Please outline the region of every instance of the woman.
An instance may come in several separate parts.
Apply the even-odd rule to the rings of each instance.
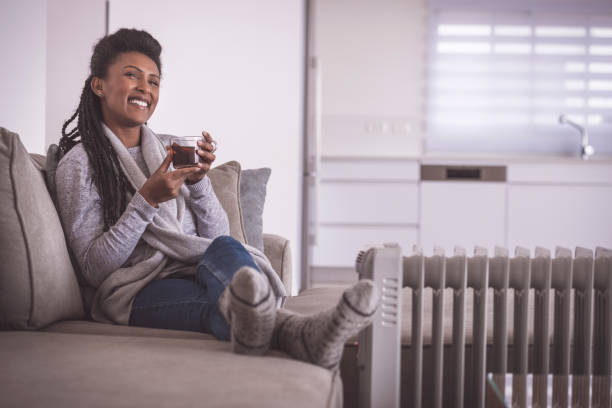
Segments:
[[[344,342],[370,320],[376,308],[378,296],[371,281],[362,281],[346,290],[339,304],[326,312],[311,316],[302,316],[277,308],[285,289],[263,253],[254,248],[246,248],[229,236],[228,218],[217,199],[206,174],[215,160],[213,140],[207,132],[202,132],[199,148],[200,163],[195,167],[171,169],[172,150],[167,147],[169,136],[157,135],[146,126],[158,103],[161,74],[161,45],[145,31],[122,29],[101,39],[95,46],[90,65],[91,72],[85,83],[77,110],[63,125],[60,147],[64,156],[58,165],[56,183],[60,213],[71,248],[80,268],[81,278],[96,289],[91,312],[93,320],[120,324],[206,332],[221,340],[231,340],[234,352],[262,355],[271,347],[283,350],[296,358],[332,369],[338,368]],[[76,119],[76,126],[67,132],[68,125]]]

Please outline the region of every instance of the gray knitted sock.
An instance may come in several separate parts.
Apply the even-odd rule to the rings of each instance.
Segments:
[[[362,280],[343,292],[343,296],[335,307],[313,315],[307,316],[294,313],[284,309],[279,309],[277,313],[273,340],[272,347],[286,352],[296,359],[308,362],[330,369],[336,369],[340,362],[345,342],[363,328],[370,323],[377,307],[379,294],[374,282],[367,280]]]
[[[254,268],[244,266],[236,272],[230,284],[224,291],[219,300],[219,308],[231,327],[231,339],[233,351],[239,354],[264,355],[269,349],[273,331],[276,314],[276,301],[266,277]]]

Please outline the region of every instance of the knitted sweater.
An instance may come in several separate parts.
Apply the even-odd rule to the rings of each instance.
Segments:
[[[58,164],[56,175],[57,201],[64,229],[83,278],[87,284],[95,288],[112,272],[121,267],[135,264],[147,250],[148,245],[140,238],[159,209],[151,206],[140,193],[136,192],[129,202],[120,219],[107,231],[103,231],[104,222],[100,196],[92,180],[93,170],[83,146],[79,143],[69,151]],[[209,179],[205,176],[201,181],[180,190],[186,197],[186,211],[182,223],[183,233],[209,238],[229,234],[229,224],[227,216],[213,190]],[[169,264],[163,269],[165,273],[193,274],[188,270],[194,266],[178,261]],[[145,175],[150,176],[139,145],[128,150]],[[169,136],[159,135],[162,142],[167,142]]]

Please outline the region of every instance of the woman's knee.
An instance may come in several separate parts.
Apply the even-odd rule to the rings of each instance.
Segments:
[[[230,236],[219,236],[213,240],[204,253],[202,259],[221,259],[229,257],[233,258],[236,257],[241,258],[246,256],[250,258],[249,252],[242,243]]]
[[[248,266],[260,270],[252,256],[242,244],[230,236],[220,236],[213,240],[206,250],[197,266],[197,278],[198,282],[207,284],[207,286],[213,284],[213,282],[208,282],[209,278],[219,282],[226,286],[230,282],[235,272],[240,268],[244,266]]]
[[[222,247],[227,246],[242,247],[243,245],[238,241],[234,238],[228,235],[224,235],[214,238],[213,240],[209,246],[209,249],[212,248]]]

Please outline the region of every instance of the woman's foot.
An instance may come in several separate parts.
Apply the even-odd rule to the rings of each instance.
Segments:
[[[329,310],[309,316],[304,316],[282,309],[277,311],[274,333],[273,346],[286,352],[297,359],[315,364],[328,369],[335,369],[339,366],[345,342],[365,327],[370,324],[378,304],[379,294],[374,282],[370,280],[360,280],[357,284],[345,290],[338,304]]]
[[[230,284],[224,291],[219,300],[219,306],[221,311],[231,327],[231,340],[233,351],[240,354],[263,355],[269,350],[276,316],[276,299],[265,276],[253,267],[244,266],[236,272]]]

